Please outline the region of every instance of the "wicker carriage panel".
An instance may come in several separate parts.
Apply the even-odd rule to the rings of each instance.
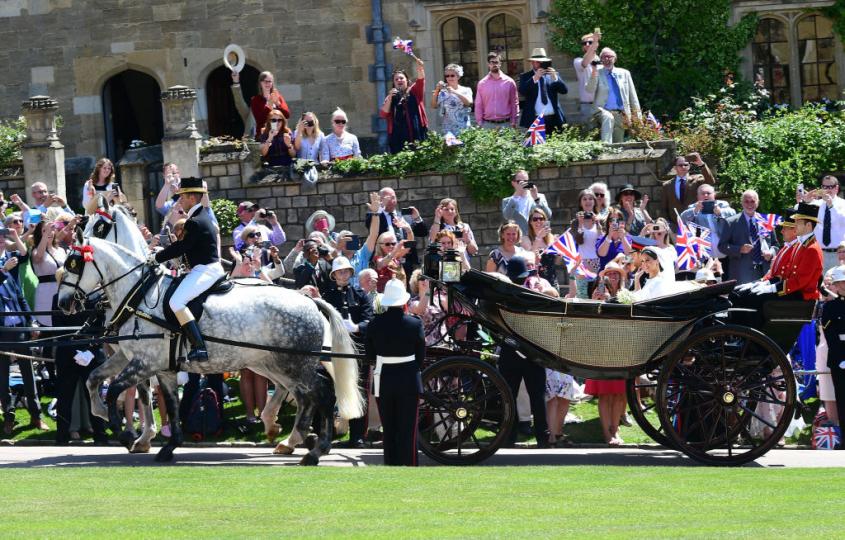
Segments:
[[[597,368],[628,368],[645,364],[654,353],[688,322],[682,321],[639,320],[635,319],[578,318],[539,314],[515,313],[500,309],[501,317],[516,335],[561,358],[562,362]],[[669,351],[688,335],[688,330],[678,335],[669,346]]]

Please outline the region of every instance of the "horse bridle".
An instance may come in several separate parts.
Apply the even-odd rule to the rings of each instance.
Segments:
[[[146,261],[137,264],[124,273],[112,280],[104,283],[105,278],[94,258],[94,250],[92,245],[76,245],[72,246],[73,253],[70,254],[65,261],[64,266],[66,272],[74,274],[81,278],[86,263],[91,262],[100,277],[100,285],[89,292],[84,291],[78,283],[73,283],[65,282],[60,275],[58,286],[59,289],[63,286],[71,287],[74,291],[74,301],[82,305],[89,299],[109,286],[124,278],[142,266],[147,265]]]

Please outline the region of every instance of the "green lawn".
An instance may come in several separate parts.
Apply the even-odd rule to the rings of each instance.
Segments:
[[[248,538],[319,537],[346,538],[561,538],[567,536],[633,538],[767,538],[835,538],[842,534],[841,516],[845,508],[845,471],[810,469],[737,469],[630,467],[424,467],[416,469],[383,468],[197,467],[162,467],[132,468],[1,469],[2,537],[41,538]]]

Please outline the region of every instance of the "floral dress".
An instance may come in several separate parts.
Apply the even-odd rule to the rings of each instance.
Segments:
[[[437,101],[442,122],[442,132],[445,134],[450,132],[456,136],[462,131],[470,127],[471,107],[465,105],[457,94],[459,94],[470,100],[472,99],[472,91],[469,87],[459,86],[452,94],[443,89],[438,95]]]

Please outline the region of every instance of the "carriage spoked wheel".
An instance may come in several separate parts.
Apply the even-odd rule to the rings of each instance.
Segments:
[[[661,445],[671,448],[675,448],[663,431],[657,411],[657,404],[656,393],[659,370],[652,370],[639,376],[626,380],[626,395],[628,407],[637,424],[652,440]]]
[[[756,330],[743,326],[727,325],[707,329],[694,333],[675,350],[660,371],[657,383],[657,408],[663,432],[676,448],[695,460],[710,465],[740,465],[761,457],[778,442],[787,428],[794,411],[796,391],[793,372],[784,354],[775,342]],[[752,421],[760,423],[752,429]]]
[[[443,359],[428,367],[422,374],[423,392],[420,403],[419,414],[420,445],[423,452],[434,460],[447,465],[465,465],[478,463],[494,454],[506,441],[515,421],[515,402],[508,386],[493,365],[473,357],[465,356],[456,356]]]

